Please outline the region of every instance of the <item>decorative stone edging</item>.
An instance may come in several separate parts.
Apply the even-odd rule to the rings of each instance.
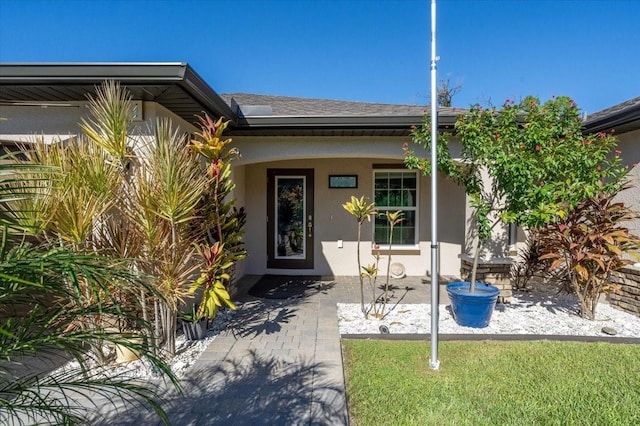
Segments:
[[[619,288],[610,293],[607,298],[610,304],[620,309],[640,317],[640,268],[634,266],[625,268],[618,272],[615,272],[610,279],[612,283],[617,284]]]
[[[508,303],[512,295],[511,274],[511,269],[513,261],[511,258],[493,258],[491,259],[479,259],[476,274],[476,280],[494,285],[500,289],[500,294],[498,298],[498,303]],[[461,265],[460,275],[462,280],[466,281],[470,280],[473,263],[473,259],[469,256],[465,255],[460,255]]]

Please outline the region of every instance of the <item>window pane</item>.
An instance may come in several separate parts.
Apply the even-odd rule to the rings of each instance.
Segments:
[[[376,173],[375,178],[375,189],[388,189],[388,173]]]
[[[417,187],[417,181],[416,177],[414,173],[405,173],[403,179],[403,188],[406,189],[416,189]]]
[[[392,189],[401,189],[402,187],[402,173],[389,173],[389,188]]]
[[[392,207],[398,207],[402,205],[402,191],[400,190],[390,190],[389,193],[388,202],[387,206]]]
[[[278,176],[276,182],[277,187],[276,214],[276,235],[275,237],[277,258],[294,257],[304,258],[305,254],[305,217],[304,213],[305,199],[304,188],[305,190],[305,182],[304,177],[284,177]]]
[[[375,222],[374,239],[374,244],[388,244],[389,227],[385,217],[376,216]]]
[[[415,207],[416,205],[416,191],[414,190],[410,190],[404,189],[402,193],[402,202],[401,206],[406,207]]]
[[[375,192],[374,197],[374,201],[376,206],[388,206],[388,192],[385,188],[384,190],[380,190],[376,189]]]
[[[393,238],[392,245],[412,245],[416,244],[415,232],[416,230],[415,223],[416,211],[403,211],[403,216],[404,220],[398,224],[394,226]],[[375,218],[374,240],[375,244],[388,245],[389,241],[390,227],[384,211]]]
[[[380,213],[374,220],[374,244],[389,245],[390,228],[385,211],[403,210],[403,222],[394,226],[392,245],[413,245],[417,243],[416,234],[416,219],[417,213],[414,208],[418,207],[417,178],[416,172],[403,171],[375,172],[374,179],[374,201]],[[412,208],[412,210],[405,210],[405,208]]]

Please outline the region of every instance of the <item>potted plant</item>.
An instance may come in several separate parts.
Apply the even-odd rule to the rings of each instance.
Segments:
[[[198,310],[195,305],[192,304],[191,311],[180,315],[183,331],[186,339],[191,341],[205,339],[208,327],[208,322],[206,316],[198,314]]]
[[[485,109],[478,105],[473,106],[458,117],[454,131],[462,146],[461,156],[454,161],[446,134],[438,134],[437,151],[438,170],[464,188],[470,199],[474,212],[476,242],[471,278],[468,284],[451,283],[448,287],[449,296],[456,295],[468,287],[463,301],[465,307],[477,299],[470,294],[487,289],[487,311],[482,309],[486,317],[470,324],[464,319],[465,315],[452,305],[455,319],[459,324],[480,327],[487,325],[495,302],[490,295],[498,292],[485,284],[478,287],[475,282],[478,260],[483,243],[491,238],[493,229],[500,223],[512,223],[527,229],[540,227],[563,218],[582,201],[603,190],[610,192],[619,187],[626,170],[620,163],[615,139],[607,134],[583,135],[580,111],[574,101],[567,97],[554,98],[542,104],[536,97],[525,97],[520,103],[507,99],[500,110],[495,108]],[[413,142],[430,149],[431,135],[429,116],[425,118],[421,127],[412,129]],[[429,160],[420,158],[405,144],[405,165],[417,169],[426,175],[430,172]]]

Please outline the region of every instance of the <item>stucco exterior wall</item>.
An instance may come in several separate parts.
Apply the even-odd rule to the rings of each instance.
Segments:
[[[637,164],[640,163],[640,129],[636,131],[625,133],[618,137],[620,151],[623,164],[629,167],[628,178],[633,186],[619,194],[617,199],[623,202],[637,212],[640,213],[640,165]],[[640,219],[637,219],[628,225],[632,233],[640,236]]]
[[[373,165],[381,162],[376,158],[352,158],[330,159],[324,158],[275,161],[244,166],[244,186],[242,190],[247,214],[246,240],[248,256],[243,266],[245,274],[281,273],[285,274],[358,275],[356,259],[357,245],[357,225],[354,218],[343,209],[342,204],[350,199],[351,195],[373,197]],[[312,168],[315,172],[315,215],[314,229],[315,257],[313,270],[281,270],[267,269],[267,236],[266,213],[267,206],[266,177],[268,168]],[[459,255],[463,246],[465,229],[465,192],[443,176],[439,183],[441,202],[439,211],[440,229],[441,274],[458,275],[460,268]],[[430,236],[429,179],[423,176],[419,180],[419,217],[418,222],[420,243],[417,247],[400,254],[392,254],[392,261],[404,263],[407,275],[424,276],[430,268]],[[328,188],[328,174],[358,174],[358,189]],[[363,227],[361,249],[363,265],[373,261],[371,242],[372,224],[366,223]],[[386,273],[386,255],[380,263],[382,273]],[[343,240],[343,248],[338,248],[338,240]]]
[[[79,124],[83,118],[89,119],[89,111],[86,102],[66,102],[64,107],[54,106],[43,107],[39,106],[0,106],[0,115],[3,119],[0,123],[0,141],[15,142],[27,142],[34,141],[37,135],[44,135],[45,141],[56,140],[63,140],[81,133]],[[130,131],[130,135],[148,135],[153,132],[156,118],[167,117],[171,119],[174,125],[179,126],[184,132],[192,132],[196,130],[193,126],[159,104],[152,102],[142,102],[142,120],[133,122]]]

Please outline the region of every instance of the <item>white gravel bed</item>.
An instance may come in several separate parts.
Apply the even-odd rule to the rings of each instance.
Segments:
[[[211,324],[204,339],[193,341],[187,341],[182,333],[176,337],[176,355],[172,358],[165,361],[178,378],[184,378],[187,371],[195,363],[202,353],[221,331],[225,330],[235,312],[230,310],[221,310]],[[90,358],[86,359],[87,366],[92,369],[93,373],[100,373],[100,375],[110,377],[147,379],[161,376],[150,361],[144,358],[138,360],[121,364],[112,363],[104,366],[99,366]],[[56,374],[63,371],[68,372],[81,369],[77,360],[73,360],[51,373]],[[115,348],[107,347],[105,349],[109,357],[113,357]]]
[[[448,305],[439,305],[439,333],[446,334],[525,334],[587,336],[606,336],[602,331],[603,327],[609,327],[615,330],[615,337],[631,337],[640,338],[640,318],[615,308],[602,301],[597,305],[595,321],[591,321],[578,316],[578,305],[575,295],[557,294],[556,289],[543,289],[527,292],[515,291],[509,304],[497,304],[488,327],[480,328],[462,327],[455,323]],[[413,304],[387,305],[387,313],[383,319],[371,318],[365,321],[359,304],[347,304],[337,303],[340,334],[381,334],[380,325],[386,326],[391,334],[431,333],[431,304]]]

